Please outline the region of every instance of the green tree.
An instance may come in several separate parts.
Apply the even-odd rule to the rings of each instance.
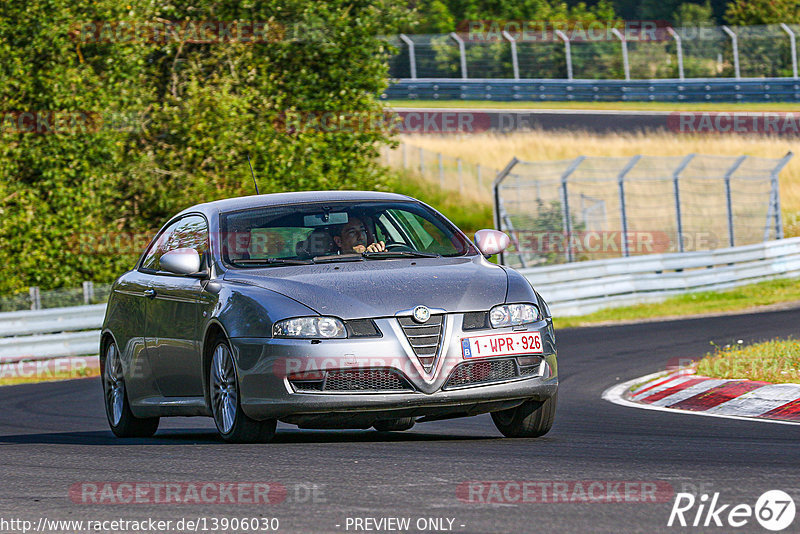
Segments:
[[[739,26],[752,25],[763,25],[785,23],[800,23],[800,4],[795,0],[735,0],[728,3],[724,18],[728,24]]]
[[[699,27],[707,27],[715,25],[713,17],[713,13],[710,1],[706,0],[705,4],[700,4],[685,2],[679,5],[673,15],[673,19],[676,26],[684,27],[688,26]]]
[[[191,5],[149,2],[128,5],[110,0],[10,0],[0,4],[0,94],[5,118],[18,116],[12,112],[87,112],[89,117],[117,115],[138,117],[136,128],[93,128],[46,134],[25,133],[4,121],[0,136],[0,248],[5,256],[0,294],[35,285],[47,288],[78,285],[82,280],[108,281],[129,267],[141,251],[141,236],[121,251],[117,234],[148,236],[176,211],[196,203],[253,192],[245,155],[251,154],[262,191],[385,187],[386,179],[377,161],[377,146],[390,140],[388,133],[377,128],[359,127],[332,132],[318,127],[285,128],[282,119],[287,113],[306,118],[324,112],[379,114],[382,107],[378,97],[387,84],[386,59],[390,50],[380,36],[394,33],[409,17],[405,3],[394,0],[271,0],[254,2],[200,0]],[[75,23],[91,21],[269,21],[280,37],[263,43],[166,41],[94,42],[76,31]]]

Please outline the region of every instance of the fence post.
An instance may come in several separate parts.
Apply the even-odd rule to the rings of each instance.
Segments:
[[[626,211],[626,207],[624,187],[624,178],[642,157],[641,155],[635,155],[626,165],[618,175],[618,180],[620,207],[620,212],[622,224],[622,249],[624,257],[629,257],[630,253],[628,245],[628,228]]]
[[[679,250],[679,252],[684,252],[683,232],[681,208],[680,198],[679,179],[681,173],[696,155],[694,154],[689,154],[680,163],[673,173],[673,180],[674,196],[676,211],[677,235]]]
[[[457,166],[457,173],[459,185],[459,192],[463,192],[463,187],[462,166],[462,162],[461,158],[456,158]]]
[[[443,158],[442,153],[438,153],[437,155],[440,186],[441,189],[444,189],[445,185],[444,177]]]
[[[462,77],[462,79],[468,79],[467,64],[466,59],[465,46],[464,42],[457,33],[452,32],[448,35],[458,44],[460,56],[460,62]]]
[[[400,34],[400,39],[408,46],[409,52],[409,58],[410,74],[412,79],[416,79],[417,77],[416,67],[415,48],[414,42],[405,34]]]
[[[617,28],[612,28],[611,31],[620,41],[622,50],[623,65],[625,76],[625,81],[630,81],[630,67],[628,58],[628,54],[627,43],[625,38]]]
[[[556,30],[556,35],[561,39],[562,39],[565,45],[565,54],[567,73],[567,79],[571,81],[573,78],[573,71],[571,53],[571,45],[569,39],[564,32],[560,30]]]
[[[794,78],[798,78],[798,63],[797,59],[796,38],[795,33],[784,23],[780,23],[781,28],[789,35],[791,45],[791,49],[792,69]]]
[[[516,41],[508,32],[504,30],[502,34],[505,39],[509,41],[511,50],[512,61],[512,65],[515,81],[520,79],[518,59]]]
[[[776,235],[776,239],[784,239],[780,202],[779,189],[778,174],[788,163],[793,156],[793,152],[789,151],[778,163],[775,168],[772,169],[771,174],[772,187],[774,199],[774,211]]]
[[[729,169],[724,173],[724,180],[726,195],[728,225],[729,241],[729,247],[735,247],[735,237],[732,207],[732,199],[730,179],[733,174],[748,157],[744,155],[739,157]]]
[[[667,26],[667,30],[669,34],[673,37],[676,43],[679,78],[681,81],[685,81],[684,72],[682,42],[680,35],[671,27]]]
[[[727,25],[722,25],[721,28],[731,39],[733,54],[735,75],[735,79],[740,79],[740,67],[739,63],[738,40],[737,36]]]
[[[502,205],[499,192],[499,187],[514,167],[519,161],[516,157],[513,157],[511,161],[507,164],[505,168],[498,173],[492,185],[494,201],[494,213],[495,229],[502,231]],[[504,253],[500,252],[498,260],[499,264],[504,264]]]
[[[41,302],[40,291],[39,287],[35,286],[29,287],[29,292],[31,303],[31,310],[38,310],[42,309]]]
[[[424,149],[421,147],[419,147],[419,169],[420,175],[424,176]]]
[[[94,291],[93,282],[89,281],[85,281],[82,283],[83,291],[83,295],[84,305],[89,305],[93,303],[94,297]]]
[[[573,173],[587,156],[579,156],[573,161],[562,175],[561,180],[562,212],[562,222],[565,233],[567,256],[568,262],[573,262],[573,257],[571,242],[571,220],[569,210],[568,187],[568,178]]]

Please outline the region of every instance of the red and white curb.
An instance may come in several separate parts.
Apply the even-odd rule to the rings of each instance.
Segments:
[[[602,398],[613,403],[643,409],[687,413],[698,415],[750,420],[785,424],[800,425],[800,384],[774,384],[760,381],[717,379],[696,375],[694,369],[681,369],[676,371],[655,373],[613,386],[603,393]]]

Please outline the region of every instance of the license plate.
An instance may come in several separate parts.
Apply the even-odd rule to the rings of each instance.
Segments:
[[[488,335],[465,338],[461,338],[462,346],[462,354],[465,359],[494,356],[527,354],[543,352],[540,331],[524,332]]]

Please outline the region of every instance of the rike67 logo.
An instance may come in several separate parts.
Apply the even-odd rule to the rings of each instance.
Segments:
[[[697,499],[693,493],[678,493],[672,507],[667,526],[698,527],[728,527],[739,528],[749,524],[753,518],[764,528],[771,531],[781,531],[791,525],[795,517],[795,504],[791,496],[780,490],[768,490],[757,499],[755,506],[743,503],[739,504],[722,503],[718,492],[710,496],[704,493]]]

